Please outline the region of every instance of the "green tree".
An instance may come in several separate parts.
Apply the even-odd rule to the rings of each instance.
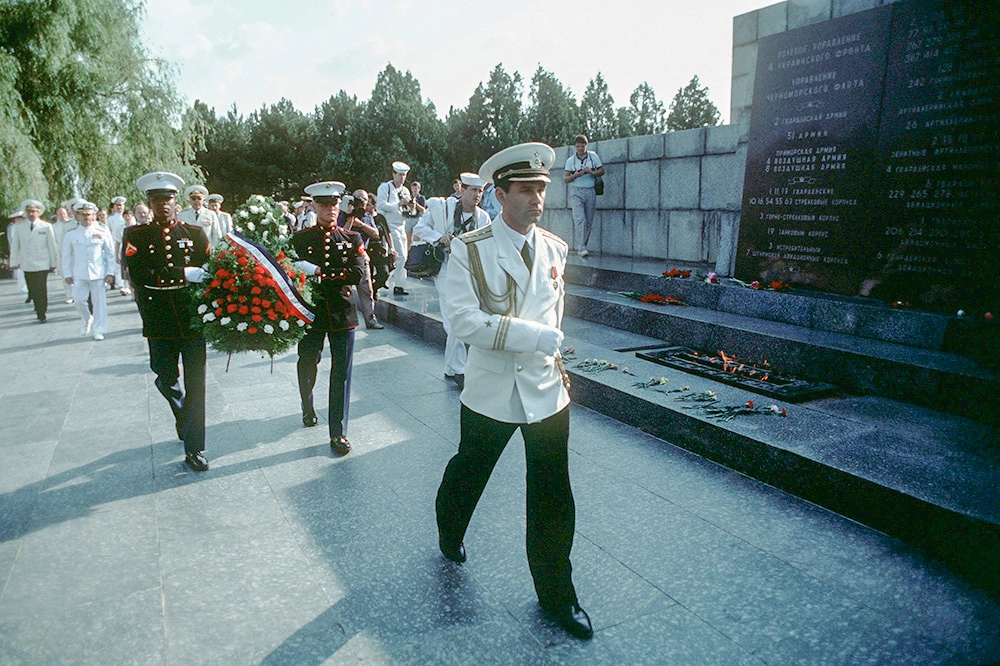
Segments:
[[[532,78],[530,93],[531,106],[527,110],[523,135],[528,140],[543,142],[555,146],[568,145],[579,131],[579,113],[575,99],[569,89],[563,87],[561,83],[552,73],[545,70],[539,65]]]
[[[661,133],[665,130],[665,111],[662,103],[658,101],[652,88],[647,82],[643,82],[633,92],[630,97],[630,107],[634,114],[633,136],[640,136]]]
[[[63,0],[47,2],[21,2],[6,0],[0,3],[0,50],[17,63],[16,70],[2,64],[5,91],[0,118],[5,153],[13,149],[26,155],[26,136],[41,162],[41,170],[53,201],[79,194],[104,205],[113,194],[138,195],[133,184],[137,176],[151,169],[170,169],[187,179],[198,178],[199,172],[184,161],[184,133],[173,128],[180,125],[183,106],[173,84],[173,70],[162,62],[149,58],[141,38],[142,4],[134,0]]]
[[[667,118],[667,130],[680,130],[717,125],[720,117],[720,112],[708,97],[708,87],[699,87],[698,75],[694,75],[688,85],[678,90],[669,106],[669,114]]]
[[[604,78],[599,71],[596,76],[590,80],[579,105],[580,125],[584,134],[592,141],[606,140],[619,137],[620,129],[614,106],[614,102]]]
[[[499,63],[493,70],[486,85],[480,83],[470,98],[467,106],[463,109],[451,109],[446,120],[448,147],[447,153],[448,175],[439,191],[443,192],[454,175],[467,170],[475,170],[491,155],[503,148],[521,142],[524,122],[522,109],[523,86],[520,74],[509,75]]]

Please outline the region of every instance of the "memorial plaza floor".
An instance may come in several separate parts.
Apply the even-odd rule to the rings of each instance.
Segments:
[[[524,455],[519,434],[505,451],[478,507],[465,541],[470,559],[460,567],[438,553],[432,499],[446,463],[457,449],[459,392],[442,378],[442,350],[396,329],[357,332],[349,436],[354,448],[345,458],[332,454],[325,436],[325,408],[318,429],[301,427],[293,353],[273,359],[208,353],[208,472],[196,473],[185,467],[168,406],[155,389],[135,305],[115,292],[109,296],[109,334],[100,342],[79,335],[80,321],[52,275],[48,323],[40,326],[12,280],[0,280],[0,664],[291,664],[748,664],[986,664],[1000,660],[1000,604],[926,556],[892,538],[729,470],[585,408],[573,407],[570,465],[578,513],[573,559],[577,591],[596,628],[593,641],[576,641],[539,614],[524,553]]]

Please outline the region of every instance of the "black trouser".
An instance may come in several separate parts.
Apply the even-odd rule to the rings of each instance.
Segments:
[[[174,415],[179,437],[183,440],[186,454],[203,451],[205,447],[205,409],[206,343],[201,336],[188,338],[167,338],[159,339],[149,338],[150,366],[157,377],[155,385],[168,402]],[[183,364],[184,391],[181,392],[178,361],[180,357]]]
[[[40,319],[47,313],[47,280],[49,271],[24,271],[25,282],[28,289],[28,296],[32,302],[36,316]]]
[[[314,414],[313,389],[316,383],[318,366],[321,361],[325,338],[329,337],[331,357],[330,379],[328,393],[329,429],[330,437],[346,436],[350,397],[350,387],[353,359],[354,330],[326,331],[310,328],[298,344],[297,374],[300,394],[302,411],[304,415]]]
[[[437,523],[443,542],[456,545],[462,541],[474,510],[498,459],[515,430],[520,428],[525,444],[527,475],[526,507],[527,511],[526,540],[527,557],[539,602],[546,607],[577,602],[572,582],[570,557],[575,529],[575,506],[569,479],[568,460],[569,413],[568,407],[538,423],[518,424],[495,421],[461,405],[461,439],[458,453],[448,462],[436,500]]]

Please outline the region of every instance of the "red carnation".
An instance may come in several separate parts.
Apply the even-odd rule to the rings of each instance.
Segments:
[[[265,272],[265,270],[262,266],[258,265],[254,269],[256,273],[260,274]]]
[[[246,258],[242,256],[241,256],[237,259],[237,263],[241,266],[246,266],[248,262]]]
[[[223,313],[223,309],[220,307],[218,308],[216,308],[215,311],[214,311],[217,316],[221,315]]]
[[[230,303],[232,304],[227,305],[226,310],[227,313],[231,314],[236,312],[238,308],[239,307],[235,304]]]
[[[247,306],[240,306],[238,309],[239,314],[244,315],[248,314],[249,310]]]
[[[271,303],[272,304],[270,300],[265,299],[260,301],[260,305],[265,308],[267,308],[271,307]]]
[[[260,307],[255,305],[250,307],[250,311],[258,314],[262,311]]]
[[[210,289],[211,288],[215,288],[220,286],[221,282],[217,279],[213,279],[209,284]]]
[[[250,302],[256,305],[260,305],[261,304],[261,300],[259,297],[253,296]]]
[[[256,294],[261,294],[262,292],[261,288],[259,286],[255,286],[251,288],[251,293]]]
[[[250,317],[252,321],[257,322],[261,322],[263,317],[259,314],[254,314]]]
[[[248,334],[256,334],[259,330],[255,327],[252,326],[247,329]]]
[[[272,321],[273,321],[277,320],[278,316],[276,312],[273,310],[268,309],[265,314]]]

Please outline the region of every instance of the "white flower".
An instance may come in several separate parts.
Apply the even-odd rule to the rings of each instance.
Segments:
[[[247,219],[249,216],[246,210],[240,210],[238,214],[241,218]]]
[[[265,243],[267,240],[268,236],[268,232],[266,231],[264,231],[262,235],[262,239]]]
[[[222,304],[222,300],[220,299],[218,299],[214,301],[213,300],[212,305],[213,307],[217,308]]]
[[[254,214],[256,215],[261,213],[261,209],[260,207],[255,205],[250,205],[249,208],[250,213]]]
[[[220,319],[220,324],[224,326],[226,326],[232,321],[230,317],[224,317]]]
[[[290,326],[287,320],[281,320],[279,323],[279,327],[284,331],[285,331],[289,330]]]
[[[254,231],[256,227],[254,223],[252,222],[248,222],[247,225],[247,229],[250,231]]]
[[[205,314],[204,313],[203,320],[204,322],[208,322],[212,321],[216,319],[216,316],[214,312],[209,312]]]
[[[775,414],[780,414],[781,412],[781,408],[777,405],[772,404],[768,408],[769,411]]]
[[[241,332],[246,330],[248,328],[248,324],[245,322],[240,322],[237,326],[237,330]]]
[[[263,328],[264,332],[268,334],[273,334],[274,332],[274,327],[269,324],[265,324]]]
[[[279,228],[279,235],[284,236],[288,234],[288,226],[286,225],[280,225]]]
[[[198,306],[197,310],[198,314],[202,314],[206,312],[208,308],[206,304],[202,304]]]
[[[305,325],[305,321],[301,319],[298,319],[297,321],[297,325],[300,327],[304,327]]]
[[[254,200],[262,203],[266,201],[265,197],[262,195],[256,194],[258,195],[253,195],[252,199],[254,199]]]

